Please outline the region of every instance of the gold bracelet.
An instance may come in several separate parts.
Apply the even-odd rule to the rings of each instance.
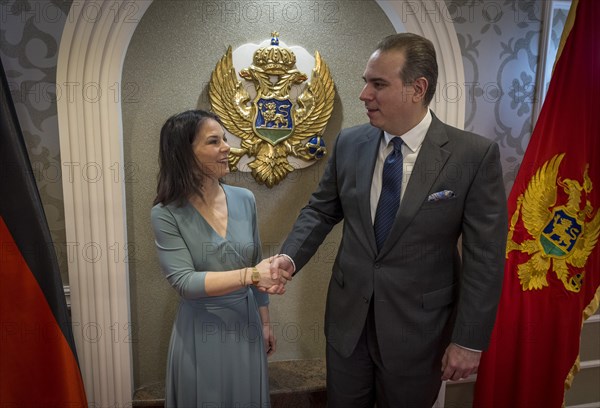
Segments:
[[[246,287],[248,286],[246,279],[247,279],[248,267],[245,267],[244,270],[244,277],[242,286]]]
[[[245,286],[242,276],[242,269],[240,269],[239,272],[239,280],[242,287]]]

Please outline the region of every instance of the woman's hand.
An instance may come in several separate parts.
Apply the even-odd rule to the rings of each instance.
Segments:
[[[273,329],[270,323],[263,323],[262,330],[263,328],[263,334],[265,350],[268,357],[275,353],[276,349],[276,339],[274,335]]]
[[[287,281],[283,276],[283,274],[280,274],[278,279],[272,279],[271,268],[272,257],[261,260],[262,261],[254,267],[258,270],[260,278],[258,282],[254,284],[262,291],[266,291],[273,287],[278,287],[278,291],[269,291],[269,293],[277,294],[281,294],[285,293],[285,286],[284,286]]]
[[[259,309],[259,313],[261,318],[263,334],[264,345],[267,356],[272,355],[276,350],[276,340],[274,335],[273,328],[270,322],[270,318],[268,306],[260,306]]]

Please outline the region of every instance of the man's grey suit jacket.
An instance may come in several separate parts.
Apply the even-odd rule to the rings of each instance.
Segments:
[[[425,375],[439,369],[444,351],[450,341],[469,348],[482,350],[487,347],[495,319],[496,309],[501,289],[507,231],[506,199],[497,144],[480,136],[445,125],[432,114],[433,119],[412,172],[390,235],[379,253],[376,247],[370,207],[371,181],[382,131],[367,124],[344,130],[338,136],[319,186],[301,212],[281,251],[294,259],[298,270],[306,264],[335,224],[344,220],[342,240],[333,266],[326,303],[325,330],[327,340],[342,356],[350,356],[364,328],[370,300],[374,302],[374,314],[381,357],[387,367],[407,375]],[[429,202],[429,194],[445,190],[453,191],[453,198]],[[462,255],[457,249],[462,234]]]

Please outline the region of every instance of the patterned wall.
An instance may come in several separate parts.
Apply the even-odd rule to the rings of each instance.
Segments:
[[[66,246],[62,182],[62,174],[65,169],[60,159],[56,99],[67,96],[67,88],[56,85],[56,68],[59,45],[63,29],[72,1],[56,0],[0,0],[0,54],[25,140],[34,174],[40,193],[56,251],[64,283],[68,285],[67,262],[67,247],[74,249],[75,245]],[[73,164],[70,169],[78,170]]]
[[[532,132],[532,114],[534,105],[536,76],[541,28],[541,20],[544,4],[544,0],[446,0],[449,15],[453,20],[462,52],[465,71],[465,87],[466,107],[465,128],[494,140],[500,144],[506,190],[510,190],[523,155]]]

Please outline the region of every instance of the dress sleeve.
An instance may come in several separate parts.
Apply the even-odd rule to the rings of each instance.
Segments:
[[[159,262],[162,270],[167,280],[182,298],[192,300],[208,296],[205,290],[205,282],[206,272],[196,271],[193,264],[192,257],[179,229],[176,219],[167,207],[156,206],[152,209],[151,216],[151,221],[155,237],[155,242],[159,258]]]
[[[262,247],[259,232],[257,218],[256,205],[254,196],[252,200],[251,212],[253,233],[254,251],[254,256],[253,260],[252,265],[258,264],[262,259]],[[254,286],[251,286],[256,300],[259,307],[263,306],[267,306],[269,303],[269,298],[268,294],[260,291]]]

